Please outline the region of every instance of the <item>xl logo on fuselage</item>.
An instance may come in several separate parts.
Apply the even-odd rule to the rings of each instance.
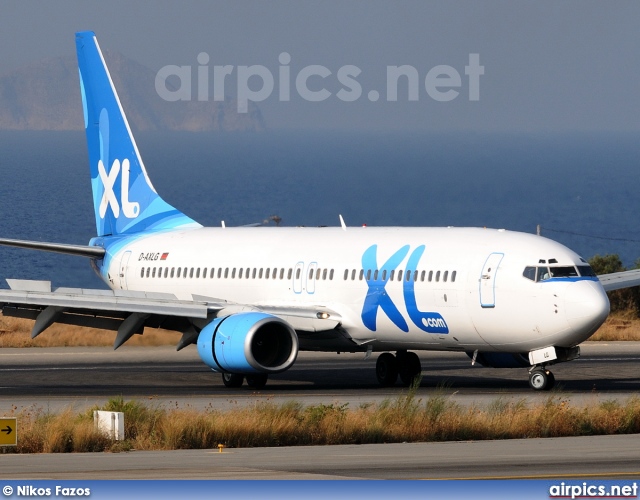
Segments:
[[[386,286],[391,275],[391,271],[397,268],[409,253],[410,245],[405,245],[397,251],[380,267],[377,263],[377,245],[373,245],[364,252],[362,259],[362,267],[366,273],[368,289],[361,315],[363,323],[369,330],[376,331],[376,321],[378,309],[381,309],[398,328],[405,332],[410,331],[407,322],[400,311],[386,291]],[[419,311],[415,295],[415,281],[413,277],[407,280],[403,276],[403,296],[408,315],[412,322],[419,328],[428,333],[448,334],[449,330],[444,318],[437,312]],[[407,261],[406,270],[413,273],[417,269],[419,261],[425,250],[425,246],[421,245],[412,252]],[[378,272],[368,273],[367,270],[377,270]]]
[[[139,203],[129,201],[129,189],[130,163],[128,159],[124,159],[121,165],[120,160],[115,159],[108,174],[101,159],[98,163],[98,170],[100,178],[105,190],[100,204],[99,211],[100,216],[103,220],[109,206],[110,206],[115,217],[118,218],[120,211],[120,205],[116,194],[114,188],[118,175],[122,170],[120,192],[120,201],[122,205],[122,212],[125,217],[131,219],[135,218],[139,215],[140,209]]]

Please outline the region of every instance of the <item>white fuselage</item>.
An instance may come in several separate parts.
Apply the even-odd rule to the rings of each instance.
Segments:
[[[579,256],[559,243],[535,235],[491,229],[473,228],[411,228],[395,227],[301,228],[203,228],[143,234],[121,240],[115,245],[106,245],[108,255],[101,273],[111,288],[172,293],[180,299],[190,300],[197,295],[243,304],[290,307],[321,306],[338,313],[342,319],[342,326],[355,345],[369,347],[376,351],[402,349],[525,352],[549,346],[571,347],[587,339],[607,317],[609,306],[607,297],[597,279],[556,279],[539,282],[523,276],[525,268],[543,262],[561,266],[586,265]],[[326,350],[340,350],[330,342],[325,344]]]

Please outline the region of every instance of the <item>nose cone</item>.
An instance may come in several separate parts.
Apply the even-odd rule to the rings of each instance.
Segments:
[[[610,308],[609,300],[603,288],[598,282],[586,280],[581,280],[570,284],[567,288],[565,295],[565,308],[567,321],[573,330],[576,336],[581,338],[578,342],[585,340],[597,330],[607,318]]]

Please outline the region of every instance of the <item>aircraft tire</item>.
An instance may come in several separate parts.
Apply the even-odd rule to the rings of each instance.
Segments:
[[[268,374],[255,374],[253,375],[246,375],[246,381],[249,388],[256,389],[263,389],[266,385],[268,378]]]
[[[390,353],[382,353],[378,358],[376,364],[376,375],[379,382],[382,386],[389,387],[395,385],[398,377],[398,365],[396,357]]]
[[[396,357],[398,361],[398,367],[399,375],[403,385],[408,387],[412,385],[417,377],[421,376],[422,369],[420,360],[417,354],[413,352],[405,352],[401,356],[399,352]]]
[[[222,373],[222,379],[225,386],[231,388],[237,388],[242,386],[244,380],[244,376],[240,374],[229,373],[225,372],[226,373]]]
[[[539,391],[543,391],[550,390],[555,384],[555,378],[551,372],[545,369],[541,368],[536,368],[530,372],[529,377],[529,384],[532,389]]]

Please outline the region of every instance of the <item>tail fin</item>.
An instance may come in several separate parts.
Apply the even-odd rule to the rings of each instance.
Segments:
[[[84,117],[89,156],[95,215],[98,236],[138,233],[142,231],[191,227],[200,227],[200,225],[164,201],[156,192],[148,176],[95,35],[92,31],[76,33],[76,43]]]

